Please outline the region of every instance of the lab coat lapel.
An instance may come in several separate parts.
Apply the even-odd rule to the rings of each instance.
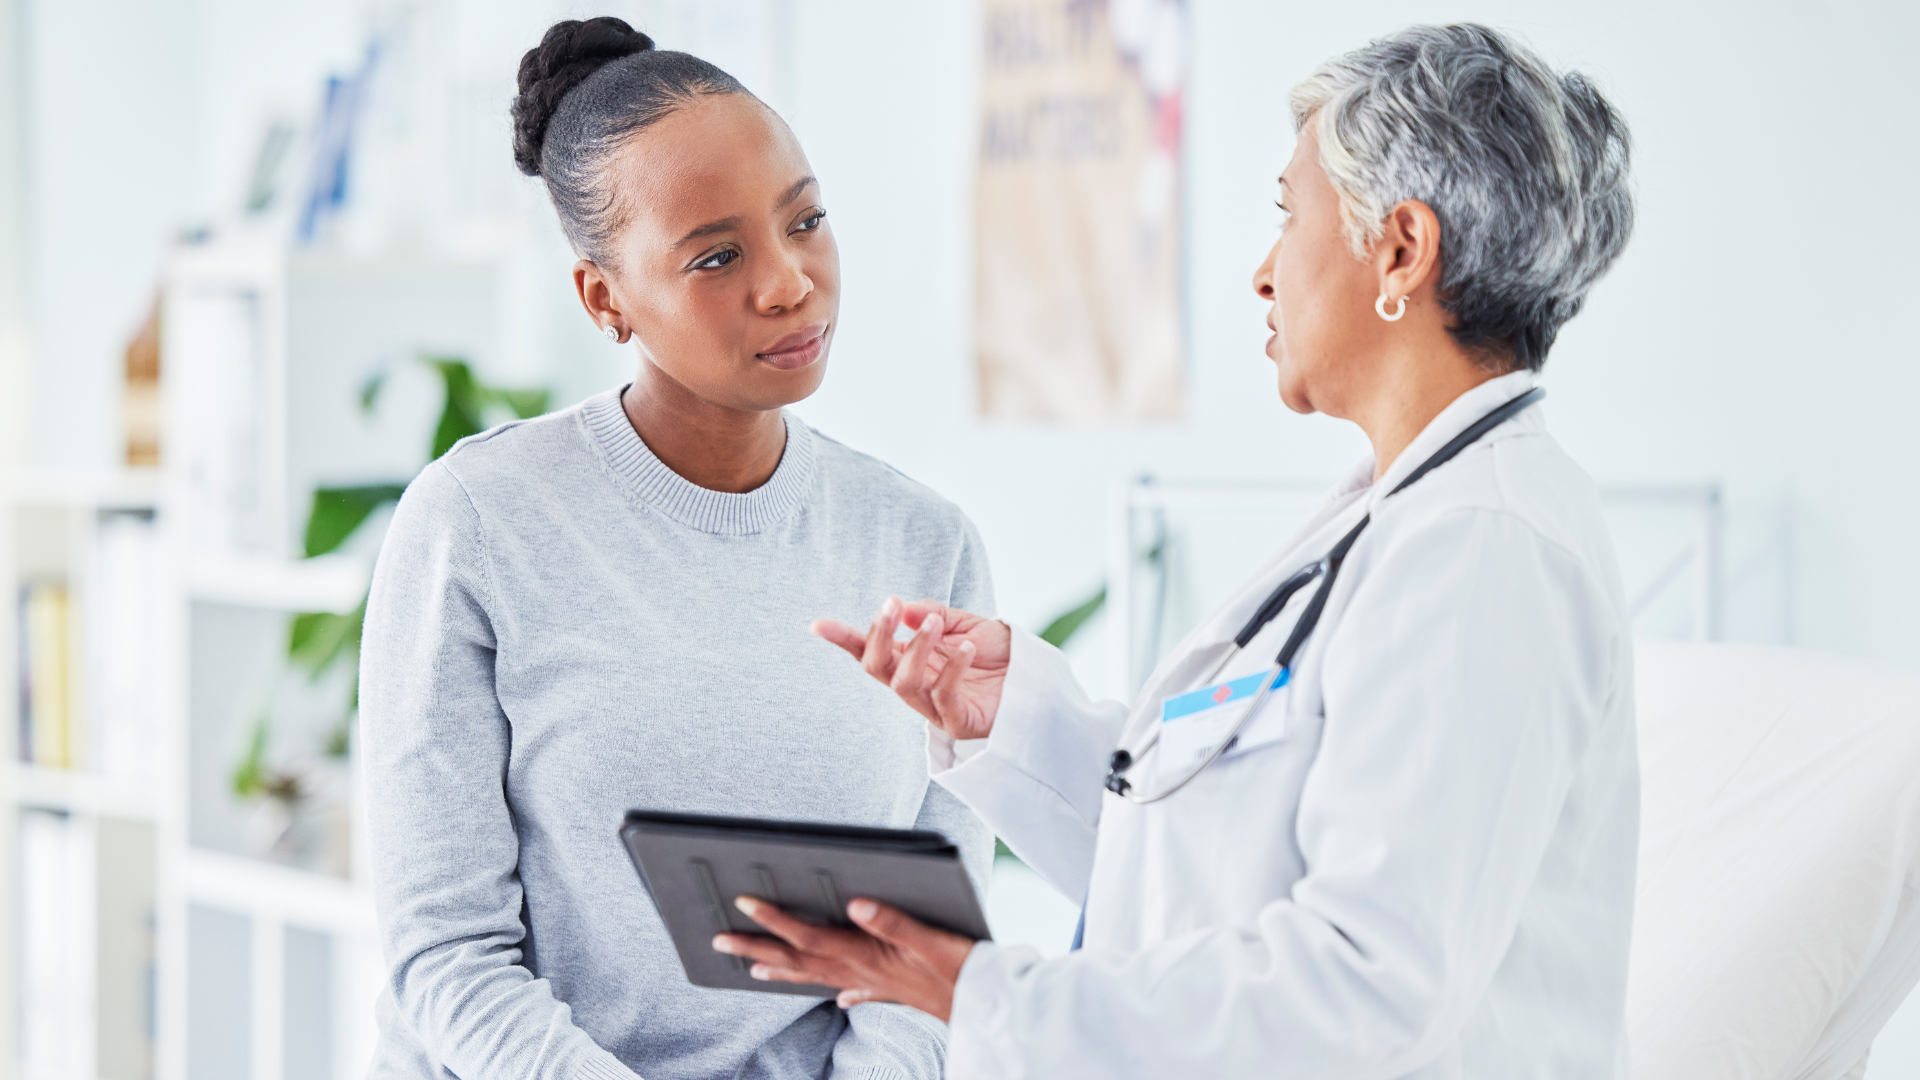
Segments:
[[[1232,639],[1258,606],[1284,578],[1324,555],[1331,542],[1320,537],[1330,522],[1346,516],[1371,485],[1373,463],[1370,455],[1343,478],[1317,512],[1297,531],[1291,541],[1250,579],[1225,605],[1191,631],[1173,647],[1134,697],[1132,712],[1122,730],[1122,743],[1137,736],[1157,715],[1160,701],[1175,690],[1190,689],[1233,650]]]

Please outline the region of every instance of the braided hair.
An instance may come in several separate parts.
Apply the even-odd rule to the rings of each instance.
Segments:
[[[518,92],[511,107],[514,160],[522,174],[542,177],[566,235],[578,254],[606,266],[610,243],[623,220],[604,176],[606,162],[630,136],[704,95],[750,94],[741,83],[714,65],[683,52],[657,50],[652,39],[616,17],[561,21],[548,29],[539,45],[523,55],[518,72]]]

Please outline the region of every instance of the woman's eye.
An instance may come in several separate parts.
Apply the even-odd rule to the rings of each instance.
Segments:
[[[1280,210],[1279,227],[1283,229],[1291,219],[1292,214],[1287,208],[1280,204],[1276,203],[1276,207]]]
[[[812,231],[817,229],[827,214],[824,210],[816,210],[805,217],[798,223],[796,231]]]
[[[731,249],[718,251],[694,264],[694,269],[716,269],[723,268],[739,258],[739,253]]]

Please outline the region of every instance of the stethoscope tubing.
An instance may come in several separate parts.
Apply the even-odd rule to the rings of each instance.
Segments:
[[[1318,623],[1345,557],[1371,520],[1370,512],[1346,533],[1323,558],[1285,579],[1261,604],[1233,641],[1233,647],[1199,680],[1199,685],[1208,685],[1282,611],[1294,594],[1316,579],[1320,582],[1248,706],[1242,710],[1228,734],[1217,742],[1208,756],[1169,787],[1149,795],[1136,791],[1124,775],[1159,744],[1160,727],[1157,723],[1136,752],[1120,748],[1113,753],[1105,787],[1135,805],[1155,804],[1182,789],[1234,745],[1242,729],[1279,682],[1292,682],[1279,676],[1290,671],[1293,660]],[[1495,408],[1444,445],[1390,491],[1388,497],[1398,494],[1515,414],[1546,396],[1544,389],[1535,387]]]

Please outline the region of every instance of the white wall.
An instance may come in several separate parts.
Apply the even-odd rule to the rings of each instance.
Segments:
[[[1903,312],[1914,285],[1914,217],[1883,208],[1920,163],[1911,117],[1920,94],[1903,63],[1920,11],[1905,4],[1719,3],[1636,9],[1522,2],[1302,5],[1256,0],[1195,0],[1189,149],[1191,412],[1179,426],[1097,430],[983,426],[974,418],[969,346],[974,7],[966,1],[790,0],[796,32],[792,114],[825,186],[846,266],[846,303],[827,387],[800,411],[832,434],[880,455],[962,503],[990,539],[1006,614],[1036,626],[1098,583],[1104,501],[1114,480],[1149,470],[1167,479],[1327,480],[1365,448],[1353,430],[1279,407],[1248,276],[1274,234],[1273,178],[1291,150],[1283,93],[1320,58],[1412,21],[1474,18],[1517,31],[1552,59],[1596,76],[1634,125],[1641,224],[1622,262],[1564,334],[1547,368],[1554,430],[1602,482],[1724,479],[1738,519],[1788,504],[1796,516],[1795,638],[1814,647],[1920,664],[1920,561],[1908,558],[1914,443],[1898,438],[1920,375]],[[147,301],[166,236],[230,210],[268,118],[311,114],[324,74],[357,65],[369,28],[401,6],[336,0],[118,0],[82,5],[46,1],[29,5],[33,233],[35,458],[44,466],[101,467],[116,461],[118,351]],[[567,294],[567,254],[532,186],[510,172],[501,119],[482,118],[455,152],[523,222],[514,268],[531,298],[511,321],[513,372],[554,380],[569,398],[623,377],[623,358],[593,345]],[[669,0],[606,3],[434,0],[413,7],[435,27],[432,56],[459,90],[418,121],[435,131],[505,108],[515,60],[551,18],[613,10],[643,23]]]
[[[118,410],[122,352],[156,293],[160,255],[170,235],[193,217],[194,115],[190,58],[196,54],[190,7],[182,0],[103,0],[97,3],[28,2],[24,7],[26,55],[26,192],[29,209],[27,287],[33,355],[31,381],[32,459],[41,465],[98,469],[121,462]]]
[[[1283,94],[1320,59],[1411,22],[1473,18],[1518,32],[1555,62],[1593,74],[1632,122],[1641,213],[1633,245],[1563,335],[1547,367],[1551,424],[1564,443],[1602,482],[1724,479],[1736,514],[1789,501],[1796,515],[1797,640],[1815,647],[1920,664],[1920,566],[1913,557],[1912,477],[1920,451],[1900,434],[1920,380],[1906,312],[1916,273],[1909,253],[1920,225],[1881,198],[1920,168],[1912,115],[1920,95],[1904,58],[1920,19],[1913,5],[1683,4],[1640,7],[1530,3],[1277,4],[1266,0],[1196,0],[1189,162],[1192,400],[1188,422],[1175,428],[1095,431],[984,427],[973,419],[968,353],[968,200],[974,25],[969,4],[802,3],[798,127],[824,183],[846,267],[846,303],[827,387],[801,410],[826,431],[881,455],[962,503],[988,535],[1006,614],[1034,626],[1084,593],[1100,576],[1102,509],[1111,482],[1147,469],[1168,478],[1328,479],[1365,449],[1353,432],[1327,419],[1294,417],[1278,404],[1261,346],[1263,312],[1246,283],[1274,234],[1273,180],[1292,149]]]

